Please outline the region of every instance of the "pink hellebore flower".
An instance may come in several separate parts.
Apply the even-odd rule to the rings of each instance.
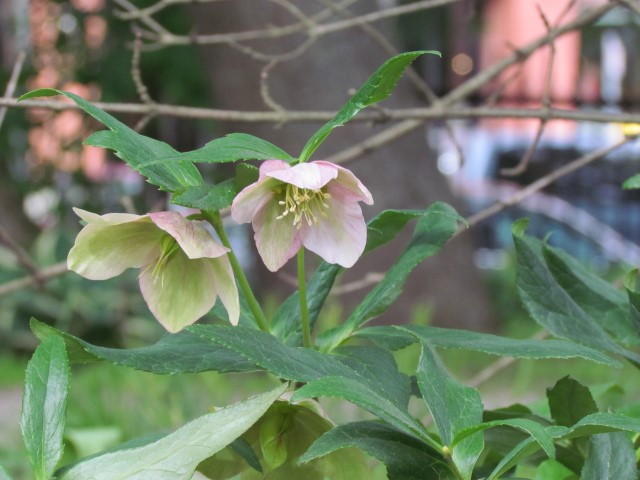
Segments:
[[[258,181],[242,190],[235,198],[231,208],[232,218],[239,223],[252,222],[258,251],[264,263],[270,271],[277,271],[304,246],[330,263],[351,267],[363,252],[366,242],[367,228],[358,202],[362,201],[370,205],[374,202],[369,191],[349,170],[325,161],[302,163],[292,166],[282,160],[269,160],[262,163]]]
[[[78,235],[74,246],[68,254],[68,268],[91,280],[101,280],[115,277],[128,268],[140,268],[139,282],[142,294],[151,311],[159,322],[170,332],[174,333],[195,322],[213,307],[218,295],[226,308],[231,324],[237,324],[239,317],[239,299],[231,266],[227,256],[228,249],[217,243],[201,222],[188,220],[178,213],[172,211],[152,213],[143,216],[119,213],[100,215],[74,208],[74,212],[87,223]]]

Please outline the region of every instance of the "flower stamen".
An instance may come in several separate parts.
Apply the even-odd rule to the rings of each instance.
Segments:
[[[284,189],[284,198],[277,203],[284,207],[283,212],[276,218],[279,220],[285,218],[289,213],[293,214],[293,225],[300,229],[304,221],[309,226],[319,223],[318,216],[325,218],[328,216],[326,212],[330,206],[324,201],[332,196],[318,188],[318,190],[301,188],[291,184],[287,184]]]

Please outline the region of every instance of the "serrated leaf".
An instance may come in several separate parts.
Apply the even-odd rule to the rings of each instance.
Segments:
[[[607,413],[599,412],[587,416],[583,418],[572,427],[556,426],[551,426],[547,427],[548,433],[557,441],[619,431],[640,432],[640,419],[614,413]],[[528,438],[516,446],[512,451],[505,455],[488,478],[488,480],[496,479],[504,473],[527,457],[539,450],[540,446],[532,438]]]
[[[392,240],[410,220],[421,217],[427,214],[429,210],[385,210],[367,223],[367,241],[365,254]],[[271,321],[272,332],[287,345],[300,346],[302,342],[301,324],[299,320],[300,316],[299,294],[297,290],[281,304]],[[313,275],[307,286],[308,308],[309,321],[312,331],[321,308],[332,288],[336,278],[342,271],[343,267],[322,262]]]
[[[636,338],[640,337],[640,291],[637,290],[637,280],[638,270],[633,268],[625,277],[624,283],[626,292],[627,292],[629,304],[629,313],[636,337]]]
[[[624,432],[617,432],[616,433],[600,434],[591,437],[588,455],[581,473],[580,480],[638,480],[638,472],[636,465],[636,456],[632,442]]]
[[[2,465],[0,463],[0,480],[11,480],[11,478],[8,473]]]
[[[322,338],[322,343],[332,346],[339,345],[359,327],[370,320],[382,314],[395,302],[402,292],[404,284],[414,268],[427,258],[436,254],[457,230],[458,221],[464,221],[451,206],[439,202],[433,204],[417,223],[414,233],[409,244],[384,277],[368,294],[348,318],[343,325]]]
[[[636,174],[623,182],[623,189],[636,189],[640,188],[640,174]]]
[[[242,160],[259,160],[278,159],[290,162],[296,160],[278,147],[263,139],[244,133],[232,133],[225,136],[211,141],[201,148],[188,152],[171,154],[153,161],[154,164],[164,164],[177,162],[218,163],[232,162]]]
[[[221,210],[230,206],[236,194],[236,191],[233,180],[228,180],[215,185],[197,186],[177,190],[172,197],[171,203],[182,206],[204,210],[214,211]]]
[[[96,132],[85,140],[85,144],[114,150],[115,154],[135,170],[147,178],[149,182],[165,190],[170,191],[185,187],[202,185],[203,181],[199,171],[192,163],[178,161],[162,163],[156,163],[158,158],[175,156],[179,153],[166,143],[141,135],[120,122],[110,115],[73,93],[52,89],[42,89],[33,91],[21,96],[19,100],[45,96],[63,95],[72,100],[83,110],[108,128],[109,130]]]
[[[478,425],[482,423],[483,403],[477,390],[473,388],[462,385],[449,375],[439,358],[432,349],[430,344],[422,342],[422,349],[417,371],[417,379],[421,394],[433,418],[444,445],[451,447],[453,440],[458,433],[465,429]],[[481,433],[476,433],[463,440],[452,448],[452,459],[458,470],[462,479],[469,480],[477,460],[483,449],[484,441]]]
[[[176,334],[168,334],[155,344],[145,347],[130,349],[118,349],[95,346],[74,336],[57,330],[32,318],[30,326],[34,334],[42,340],[52,337],[62,338],[66,344],[71,361],[77,363],[84,363],[104,361],[118,365],[158,374],[192,373],[208,371],[231,372],[239,372],[254,371],[258,368],[243,357],[230,350],[202,339],[196,335],[183,331]]]
[[[342,354],[326,354],[312,349],[287,346],[278,341],[274,336],[258,330],[241,326],[232,327],[213,325],[195,325],[188,328],[190,331],[215,344],[221,345],[239,354],[247,361],[271,372],[280,378],[305,383],[324,377],[333,376],[343,377],[366,385],[373,390],[377,390],[386,397],[388,401],[403,407],[406,405],[408,381],[405,375],[398,372],[392,356],[375,348],[381,368],[376,369],[371,367],[370,362],[362,361],[367,357],[371,358],[372,354],[368,347],[359,347],[368,351],[347,348]],[[394,387],[380,390],[381,386],[385,381]],[[358,355],[352,358],[344,354],[358,351]],[[361,363],[357,363],[359,358]]]
[[[392,92],[407,67],[418,57],[424,54],[441,54],[435,51],[416,51],[400,54],[388,60],[371,76],[367,80],[341,110],[327,123],[320,128],[307,142],[300,155],[300,161],[307,161],[319,146],[334,129],[345,124],[363,109],[388,97]]]
[[[452,442],[453,447],[459,442],[476,433],[491,428],[502,426],[512,427],[528,433],[543,449],[549,458],[555,458],[555,448],[552,437],[549,434],[544,426],[537,422],[524,418],[514,418],[510,419],[504,419],[487,422],[461,430],[455,436]]]
[[[344,377],[332,376],[326,376],[306,384],[295,392],[292,401],[299,401],[307,398],[326,397],[344,399],[370,412],[399,430],[420,440],[434,449],[439,449],[440,445],[427,433],[422,424],[412,417],[405,408],[401,408],[382,396],[379,392],[355,380]]]
[[[63,340],[57,337],[51,337],[43,340],[27,365],[20,423],[23,439],[31,467],[36,480],[49,480],[62,456],[63,450],[63,435],[66,419],[66,408],[70,374],[68,361]]]
[[[131,480],[143,480],[151,478],[155,480],[189,480],[200,462],[228,445],[248,429],[265,413],[268,408],[286,389],[288,385],[284,384],[274,390],[221,409],[192,421],[170,434],[150,444],[137,448],[108,453],[77,464],[63,473],[59,480],[112,480],[117,478]]]
[[[444,461],[438,456],[436,452],[423,443],[397,429],[380,422],[365,421],[351,423],[334,428],[316,440],[299,460],[301,464],[324,456],[343,448],[356,447],[385,464],[389,480],[423,480],[427,478],[436,478],[444,480],[453,480],[454,476]]]
[[[566,376],[558,381],[553,388],[547,390],[547,397],[551,413],[551,417],[555,420],[556,424],[569,427],[576,423],[585,416],[598,412],[598,408],[588,388],[570,377]]]
[[[532,318],[555,336],[568,339],[599,350],[620,354],[636,362],[640,362],[640,355],[622,348],[611,339],[604,329],[593,320],[571,297],[558,283],[549,270],[544,261],[541,242],[522,234],[514,234],[514,240],[517,256],[517,286],[522,302]]]
[[[628,302],[623,292],[586,269],[577,261],[561,250],[549,247],[546,243],[543,247],[543,253],[547,266],[558,283],[580,307],[604,329],[612,335],[619,341],[631,345],[640,345],[640,337],[630,317]]]
[[[355,335],[367,338],[384,348],[392,350],[398,350],[406,347],[416,342],[420,339],[438,348],[454,348],[480,352],[493,355],[507,356],[517,358],[539,359],[552,358],[580,358],[620,368],[620,363],[597,350],[575,343],[563,340],[550,340],[516,339],[470,331],[454,329],[447,329],[435,327],[411,325],[411,326],[396,327],[392,326],[370,327],[357,331]]]
[[[259,169],[251,164],[241,162],[236,165],[236,173],[234,179],[234,185],[237,193],[246,187],[258,181],[259,179]]]

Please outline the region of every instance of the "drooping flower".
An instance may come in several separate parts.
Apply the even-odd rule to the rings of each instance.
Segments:
[[[77,236],[75,243],[68,256],[68,268],[89,279],[100,280],[115,277],[128,268],[141,268],[139,279],[141,292],[150,310],[162,326],[170,332],[174,333],[195,322],[212,308],[219,296],[227,311],[231,324],[237,324],[239,317],[239,299],[232,269],[227,255],[228,249],[218,243],[205,228],[202,222],[187,219],[177,212],[170,211],[153,213],[143,216],[119,213],[100,215],[74,208],[74,212],[87,224]]]
[[[231,208],[231,216],[238,223],[252,223],[258,252],[269,270],[277,271],[304,246],[330,263],[351,267],[361,255],[365,247],[367,230],[360,206],[358,202],[362,201],[370,205],[373,201],[370,193],[351,171],[326,161],[302,163],[292,166],[282,160],[269,160],[262,163],[258,180],[241,191],[235,198]]]

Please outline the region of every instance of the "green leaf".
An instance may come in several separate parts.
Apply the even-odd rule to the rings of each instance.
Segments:
[[[517,358],[539,359],[554,358],[566,359],[571,358],[581,358],[616,367],[621,367],[620,363],[597,350],[564,340],[544,340],[516,339],[470,331],[413,325],[400,327],[389,326],[375,327],[370,327],[357,331],[355,335],[367,338],[384,348],[392,350],[398,350],[406,347],[420,340],[426,341],[435,347],[442,348],[454,348],[480,352],[493,355],[507,356]]]
[[[454,439],[461,431],[482,424],[483,403],[477,390],[458,383],[446,370],[429,343],[422,342],[422,349],[417,372],[417,378],[420,391],[431,413],[441,438],[444,445],[451,447]],[[469,480],[477,460],[483,449],[484,443],[482,433],[475,433],[461,441],[452,447],[452,459],[460,473],[462,479]]]
[[[444,480],[453,480],[454,476],[444,461],[439,457],[437,453],[422,442],[384,423],[369,421],[362,421],[339,426],[330,430],[315,441],[303,456],[299,458],[299,463],[305,463],[315,459],[323,457],[339,449],[351,447],[357,447],[386,465],[389,480],[423,480],[427,478],[436,478]]]
[[[29,460],[36,480],[49,480],[63,454],[63,435],[66,419],[66,408],[70,374],[68,361],[63,340],[57,337],[52,337],[43,340],[27,365],[20,425]]]
[[[622,348],[613,341],[602,327],[585,312],[558,283],[546,266],[542,252],[541,242],[524,235],[517,235],[514,228],[514,239],[517,256],[517,288],[523,303],[532,318],[555,336],[568,339],[596,349],[620,354],[636,362],[640,362],[640,355]]]
[[[516,465],[517,465],[525,458],[540,449],[540,445],[531,437],[530,437],[518,443],[509,453],[505,454],[489,476],[487,480],[494,480],[500,478],[501,475],[508,471]]]
[[[507,426],[515,428],[530,434],[533,438],[543,449],[549,458],[555,458],[555,448],[552,437],[549,434],[544,426],[537,422],[524,418],[513,418],[511,419],[504,419],[487,422],[464,429],[458,432],[453,439],[451,446],[455,446],[459,442],[476,433],[491,428],[503,426]]]
[[[86,363],[100,361],[105,361],[118,365],[158,374],[196,373],[205,371],[234,372],[256,371],[258,368],[243,357],[230,350],[202,339],[196,335],[183,331],[176,334],[168,334],[155,344],[150,346],[131,349],[118,349],[95,346],[72,335],[61,332],[32,318],[30,326],[34,334],[42,340],[52,337],[59,337],[65,341],[71,361],[78,363]]]
[[[367,243],[365,249],[365,254],[392,240],[410,220],[424,216],[430,211],[427,210],[385,210],[368,223],[367,232]],[[297,290],[282,303],[271,321],[272,332],[287,345],[298,346],[302,345],[301,325],[299,320],[300,316],[299,294]],[[313,329],[319,313],[333,285],[338,274],[342,272],[342,267],[322,262],[313,275],[307,286],[308,310],[310,324]]]
[[[575,475],[572,470],[569,469],[561,463],[555,460],[547,460],[537,465],[535,477],[531,480],[568,480],[575,479]]]
[[[143,480],[151,478],[155,480],[190,480],[198,464],[231,443],[255,423],[265,413],[268,408],[286,389],[288,385],[284,384],[274,390],[218,410],[213,413],[198,418],[188,423],[174,432],[154,442],[141,447],[104,454],[79,463],[63,473],[59,480],[112,480],[116,478],[131,480]]]
[[[234,179],[234,185],[237,193],[246,187],[258,181],[259,179],[259,169],[256,167],[250,164],[240,162],[236,166],[236,173]]]
[[[71,99],[84,111],[106,126],[110,130],[98,131],[85,140],[85,144],[106,148],[114,150],[115,154],[135,170],[147,178],[149,182],[164,190],[171,191],[185,187],[203,185],[203,180],[197,168],[192,163],[177,161],[157,164],[157,159],[177,155],[177,151],[167,144],[162,142],[139,134],[100,109],[73,93],[52,89],[42,89],[33,91],[21,96],[19,100],[45,96],[63,95]]]
[[[638,480],[638,471],[636,464],[636,456],[632,442],[625,433],[621,432],[616,433],[600,434],[592,436],[590,440],[589,452],[584,465],[581,475],[581,480]]]
[[[183,162],[216,163],[221,163],[232,162],[242,160],[259,160],[278,159],[290,162],[294,161],[295,159],[278,147],[263,139],[244,133],[232,133],[224,137],[212,140],[201,148],[190,152],[169,154],[162,158],[157,159],[152,163],[170,164],[178,161]]]
[[[545,244],[543,248],[543,254],[550,272],[558,283],[580,307],[604,329],[619,341],[631,345],[640,345],[640,337],[630,317],[628,303],[624,293],[586,269],[577,261],[561,250],[552,248]]]
[[[232,203],[235,196],[236,192],[233,180],[228,180],[215,185],[199,186],[189,187],[177,190],[172,197],[171,203],[182,206],[204,210],[216,211],[229,207]]]
[[[560,429],[560,427],[548,427],[552,429],[557,428],[559,433],[555,434],[554,436],[561,439],[567,439],[574,438],[602,433],[606,433],[618,431],[626,431],[640,433],[640,419],[615,413],[605,412],[601,412],[591,414],[583,418],[569,429]]]
[[[367,385],[370,389],[379,391],[392,403],[405,407],[407,402],[409,386],[408,378],[397,371],[393,358],[389,353],[376,348],[364,347],[344,349],[342,354],[326,354],[312,349],[287,346],[278,341],[274,336],[258,330],[241,326],[196,325],[189,327],[190,331],[215,344],[221,345],[237,353],[250,363],[264,368],[280,378],[305,383],[324,377],[333,376],[343,377]],[[377,357],[378,367],[371,365],[373,357]]]
[[[424,54],[435,54],[440,56],[440,52],[432,51],[415,51],[398,55],[386,61],[360,88],[344,107],[327,123],[320,128],[307,142],[300,155],[300,161],[307,161],[319,146],[334,129],[345,124],[364,108],[388,98],[407,67],[418,57]]]
[[[399,407],[384,397],[377,391],[355,380],[343,377],[333,376],[326,376],[306,384],[295,392],[292,401],[298,401],[308,398],[322,397],[341,398],[353,403],[370,412],[399,430],[420,440],[432,448],[439,449],[440,444],[428,434],[422,424],[412,417],[406,409]]]
[[[412,270],[425,259],[436,254],[456,231],[458,222],[463,220],[452,207],[446,204],[438,202],[432,205],[418,222],[410,243],[391,268],[386,274],[383,280],[374,287],[341,327],[333,331],[322,339],[322,343],[334,346],[340,344],[352,334],[361,325],[385,312],[397,299],[403,291],[403,286]]]
[[[637,174],[633,176],[624,181],[623,185],[623,189],[636,189],[640,188],[640,174]]]
[[[410,221],[425,216],[429,210],[385,210],[368,222],[367,235],[367,241],[364,252],[368,252],[385,244],[394,239],[406,225]]]
[[[558,425],[570,427],[587,415],[598,412],[598,408],[588,388],[568,376],[566,376],[558,381],[553,388],[547,390],[547,396],[552,417]]]
[[[624,282],[625,287],[628,297],[631,321],[632,321],[636,338],[640,335],[640,291],[637,290],[637,281],[638,269],[632,269],[626,276]]]
[[[11,478],[8,473],[2,465],[0,463],[0,480],[11,480]]]

